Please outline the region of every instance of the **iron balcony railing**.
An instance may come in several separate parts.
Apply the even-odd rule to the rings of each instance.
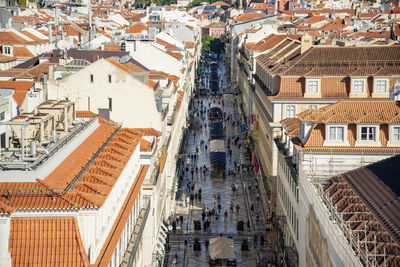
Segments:
[[[140,213],[139,218],[143,215],[140,225],[136,225],[133,233],[131,234],[134,235],[135,235],[134,240],[135,243],[131,252],[130,253],[129,261],[127,266],[133,266],[136,256],[136,254],[139,248],[139,244],[141,243],[142,237],[147,220],[150,210],[150,200],[145,209],[142,209]],[[140,227],[136,233],[135,229],[136,231],[136,226],[138,226]]]

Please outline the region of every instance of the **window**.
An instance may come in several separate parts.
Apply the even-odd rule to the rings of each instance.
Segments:
[[[366,141],[375,141],[376,133],[376,127],[361,127],[361,140]]]
[[[318,109],[318,105],[307,105],[307,110],[310,109]]]
[[[88,105],[87,103],[88,109],[90,112],[90,105],[91,107],[90,102],[90,97],[87,98],[88,103],[87,101]]]
[[[353,80],[353,88],[352,92],[356,94],[363,94],[365,91],[365,87],[364,89],[365,83],[365,81],[363,80]]]
[[[344,127],[340,126],[331,126],[329,129],[329,140],[334,141],[343,141],[344,139]]]
[[[393,132],[392,137],[393,141],[400,141],[400,127],[393,127],[392,129],[393,131],[392,134]]]
[[[112,98],[108,98],[108,102],[109,110],[112,111]]]
[[[94,81],[94,75],[92,74],[90,74],[90,82],[93,83]]]
[[[11,55],[11,47],[3,47],[3,48],[2,51],[3,49],[3,54]]]
[[[295,118],[296,114],[296,106],[294,105],[287,105],[286,108],[286,117],[289,118]]]
[[[388,83],[386,79],[378,79],[380,80],[376,80],[375,85],[375,93],[387,93],[387,83]]]
[[[307,83],[307,93],[312,94],[318,94],[319,92],[319,80],[308,80]]]
[[[112,76],[110,75],[108,75],[108,82],[111,83],[112,83]]]
[[[6,120],[5,119],[5,111],[1,112],[0,113],[0,121]]]

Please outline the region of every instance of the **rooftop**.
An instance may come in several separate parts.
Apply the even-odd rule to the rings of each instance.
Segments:
[[[349,237],[355,242],[366,248],[358,251],[359,256],[373,265],[381,266],[385,263],[388,266],[396,266],[400,265],[400,201],[399,203],[400,190],[397,173],[398,166],[400,162],[400,154],[379,162],[348,172],[330,179],[324,189],[327,204],[335,214],[335,219],[341,218],[350,230]],[[372,262],[376,259],[376,263]]]

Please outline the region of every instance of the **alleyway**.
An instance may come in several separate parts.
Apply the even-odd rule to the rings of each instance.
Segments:
[[[211,79],[211,60],[205,59],[198,88],[206,88],[207,96],[200,96],[199,90],[194,94],[199,96],[193,100],[191,113],[199,121],[197,129],[191,131],[186,142],[185,158],[181,167],[178,194],[176,206],[175,227],[169,237],[169,245],[170,249],[165,262],[166,266],[209,266],[208,252],[205,246],[205,241],[221,235],[227,237],[233,238],[237,262],[237,266],[275,266],[267,263],[275,263],[274,242],[272,235],[267,231],[267,225],[265,219],[269,210],[261,205],[258,187],[244,140],[246,132],[241,133],[240,126],[244,121],[240,113],[238,98],[235,93],[230,91],[225,74],[225,67],[223,59],[218,60],[214,66],[218,71],[218,94],[213,95]],[[208,111],[211,104],[221,104],[224,115],[223,122],[225,138],[226,163],[225,168],[225,177],[215,177],[210,162],[210,132]],[[201,251],[193,251],[193,242],[195,238],[199,238],[201,246]],[[249,251],[241,251],[242,240],[247,238]],[[244,221],[244,230],[237,230],[237,221]],[[195,230],[194,221],[201,221],[201,230]],[[210,221],[210,226],[205,231],[203,226],[205,221]],[[214,208],[216,215],[207,216]],[[206,171],[202,172],[204,166],[206,166]],[[255,235],[258,242],[254,243]],[[265,242],[261,241],[265,236]]]

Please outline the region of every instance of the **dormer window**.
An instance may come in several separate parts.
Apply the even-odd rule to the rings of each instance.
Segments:
[[[365,91],[366,80],[362,79],[353,79],[352,82],[352,93],[355,94],[363,94],[367,91]]]
[[[12,50],[10,46],[3,46],[2,53],[6,55],[12,55]]]
[[[388,80],[386,79],[376,79],[375,82],[375,88],[374,92],[377,94],[386,94],[388,91]]]
[[[347,130],[348,128],[347,124],[329,124],[325,125],[325,134],[326,138],[324,142],[324,146],[349,146],[349,143],[347,139]]]
[[[373,125],[375,124],[370,125],[364,124],[362,124],[357,126],[357,138],[356,145],[361,146],[379,146],[381,145],[379,141],[379,125]]]
[[[333,126],[329,127],[329,141],[344,141],[344,127],[342,126]]]
[[[392,124],[394,125],[389,125],[389,139],[388,141],[387,146],[400,146],[400,124]]]
[[[307,94],[319,94],[320,90],[320,80],[318,79],[308,79],[307,82]]]
[[[371,141],[375,142],[376,138],[376,128],[374,127],[361,127],[361,140],[364,141]]]

